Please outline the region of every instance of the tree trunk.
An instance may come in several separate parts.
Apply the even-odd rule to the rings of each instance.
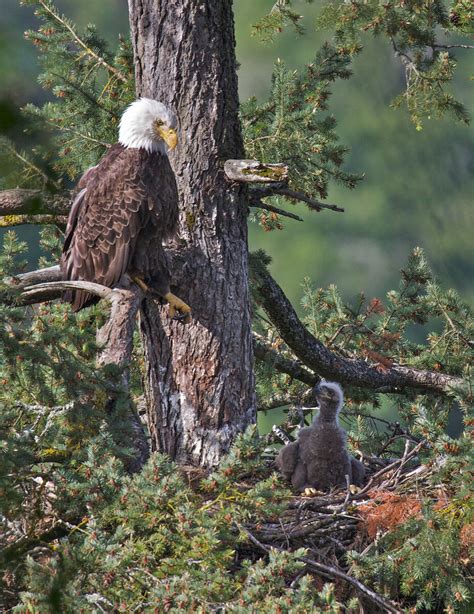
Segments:
[[[244,156],[238,113],[238,100],[232,8],[231,0],[129,0],[130,20],[135,56],[137,94],[162,101],[176,111],[179,119],[179,144],[170,156],[180,195],[179,236],[168,246],[172,275],[172,291],[192,307],[194,321],[189,325],[169,321],[166,308],[161,308],[151,301],[145,301],[140,314],[141,329],[146,361],[145,388],[153,449],[167,452],[178,461],[210,466],[215,465],[229,448],[236,434],[255,421],[255,406],[248,280],[248,257],[245,188],[226,182],[223,167],[225,160]]]

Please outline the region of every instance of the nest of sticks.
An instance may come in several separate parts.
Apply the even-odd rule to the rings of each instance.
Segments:
[[[379,502],[387,502],[391,510],[397,510],[396,502],[404,502],[403,511],[398,518],[386,518],[390,523],[402,522],[419,510],[414,506],[410,506],[405,503],[417,500],[417,493],[424,483],[428,489],[428,478],[435,468],[418,463],[418,453],[425,444],[422,440],[412,447],[412,442],[407,440],[404,453],[398,460],[368,457],[362,459],[366,469],[366,485],[359,489],[350,488],[333,490],[329,493],[317,493],[313,496],[296,495],[290,500],[287,508],[277,522],[249,525],[243,527],[251,544],[260,554],[269,553],[272,549],[293,551],[299,548],[306,548],[307,556],[300,558],[305,564],[305,573],[312,573],[316,576],[335,582],[339,586],[345,585],[349,590],[346,594],[358,593],[362,603],[366,603],[369,612],[402,612],[400,606],[388,600],[348,574],[344,556],[351,549],[363,554],[373,546],[374,534],[368,528],[369,510],[377,509]],[[378,527],[377,532],[384,528]]]

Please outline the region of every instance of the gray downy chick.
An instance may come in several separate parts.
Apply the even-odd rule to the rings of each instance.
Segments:
[[[346,446],[346,432],[339,426],[338,415],[343,405],[343,393],[341,388],[337,383],[323,382],[314,389],[314,394],[319,406],[319,412],[310,426],[299,431],[298,440],[284,447],[277,456],[276,463],[281,472],[292,484],[293,488],[300,490],[307,488],[314,488],[325,491],[333,487],[346,485],[346,474],[350,483],[360,486],[364,480],[365,472],[364,465],[349,455]]]

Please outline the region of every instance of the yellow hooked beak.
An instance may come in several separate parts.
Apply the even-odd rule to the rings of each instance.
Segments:
[[[160,138],[164,141],[170,150],[175,149],[178,139],[177,134],[175,130],[163,124],[156,126],[156,132]]]

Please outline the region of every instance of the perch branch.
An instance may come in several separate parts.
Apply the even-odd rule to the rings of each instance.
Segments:
[[[100,297],[101,299],[111,300],[114,293],[120,290],[111,289],[96,283],[84,281],[55,281],[26,286],[21,293],[21,302],[27,304],[31,304],[39,302],[54,300],[60,298],[65,290],[82,290]]]
[[[435,372],[417,370],[410,367],[395,364],[381,371],[376,365],[371,365],[365,361],[345,358],[327,349],[324,344],[312,335],[301,322],[291,304],[279,286],[263,266],[255,265],[252,271],[252,280],[259,294],[261,305],[285,342],[302,363],[323,377],[335,379],[339,382],[387,392],[399,393],[406,388],[417,388],[441,393],[446,392],[447,387],[461,385],[463,380],[457,377]]]
[[[45,225],[50,225],[55,224],[59,226],[65,227],[67,223],[67,216],[60,216],[44,214],[37,215],[33,214],[31,215],[14,215],[0,216],[0,228],[12,227],[15,226],[28,224]]]
[[[38,284],[60,281],[62,280],[59,264],[51,267],[40,269],[25,273],[16,275],[8,280],[9,285],[15,286],[21,289]]]
[[[32,216],[40,214],[43,215],[66,216],[70,210],[71,195],[68,191],[56,194],[49,194],[37,189],[25,189],[18,188],[14,189],[0,191],[0,216],[14,216],[23,215]]]

